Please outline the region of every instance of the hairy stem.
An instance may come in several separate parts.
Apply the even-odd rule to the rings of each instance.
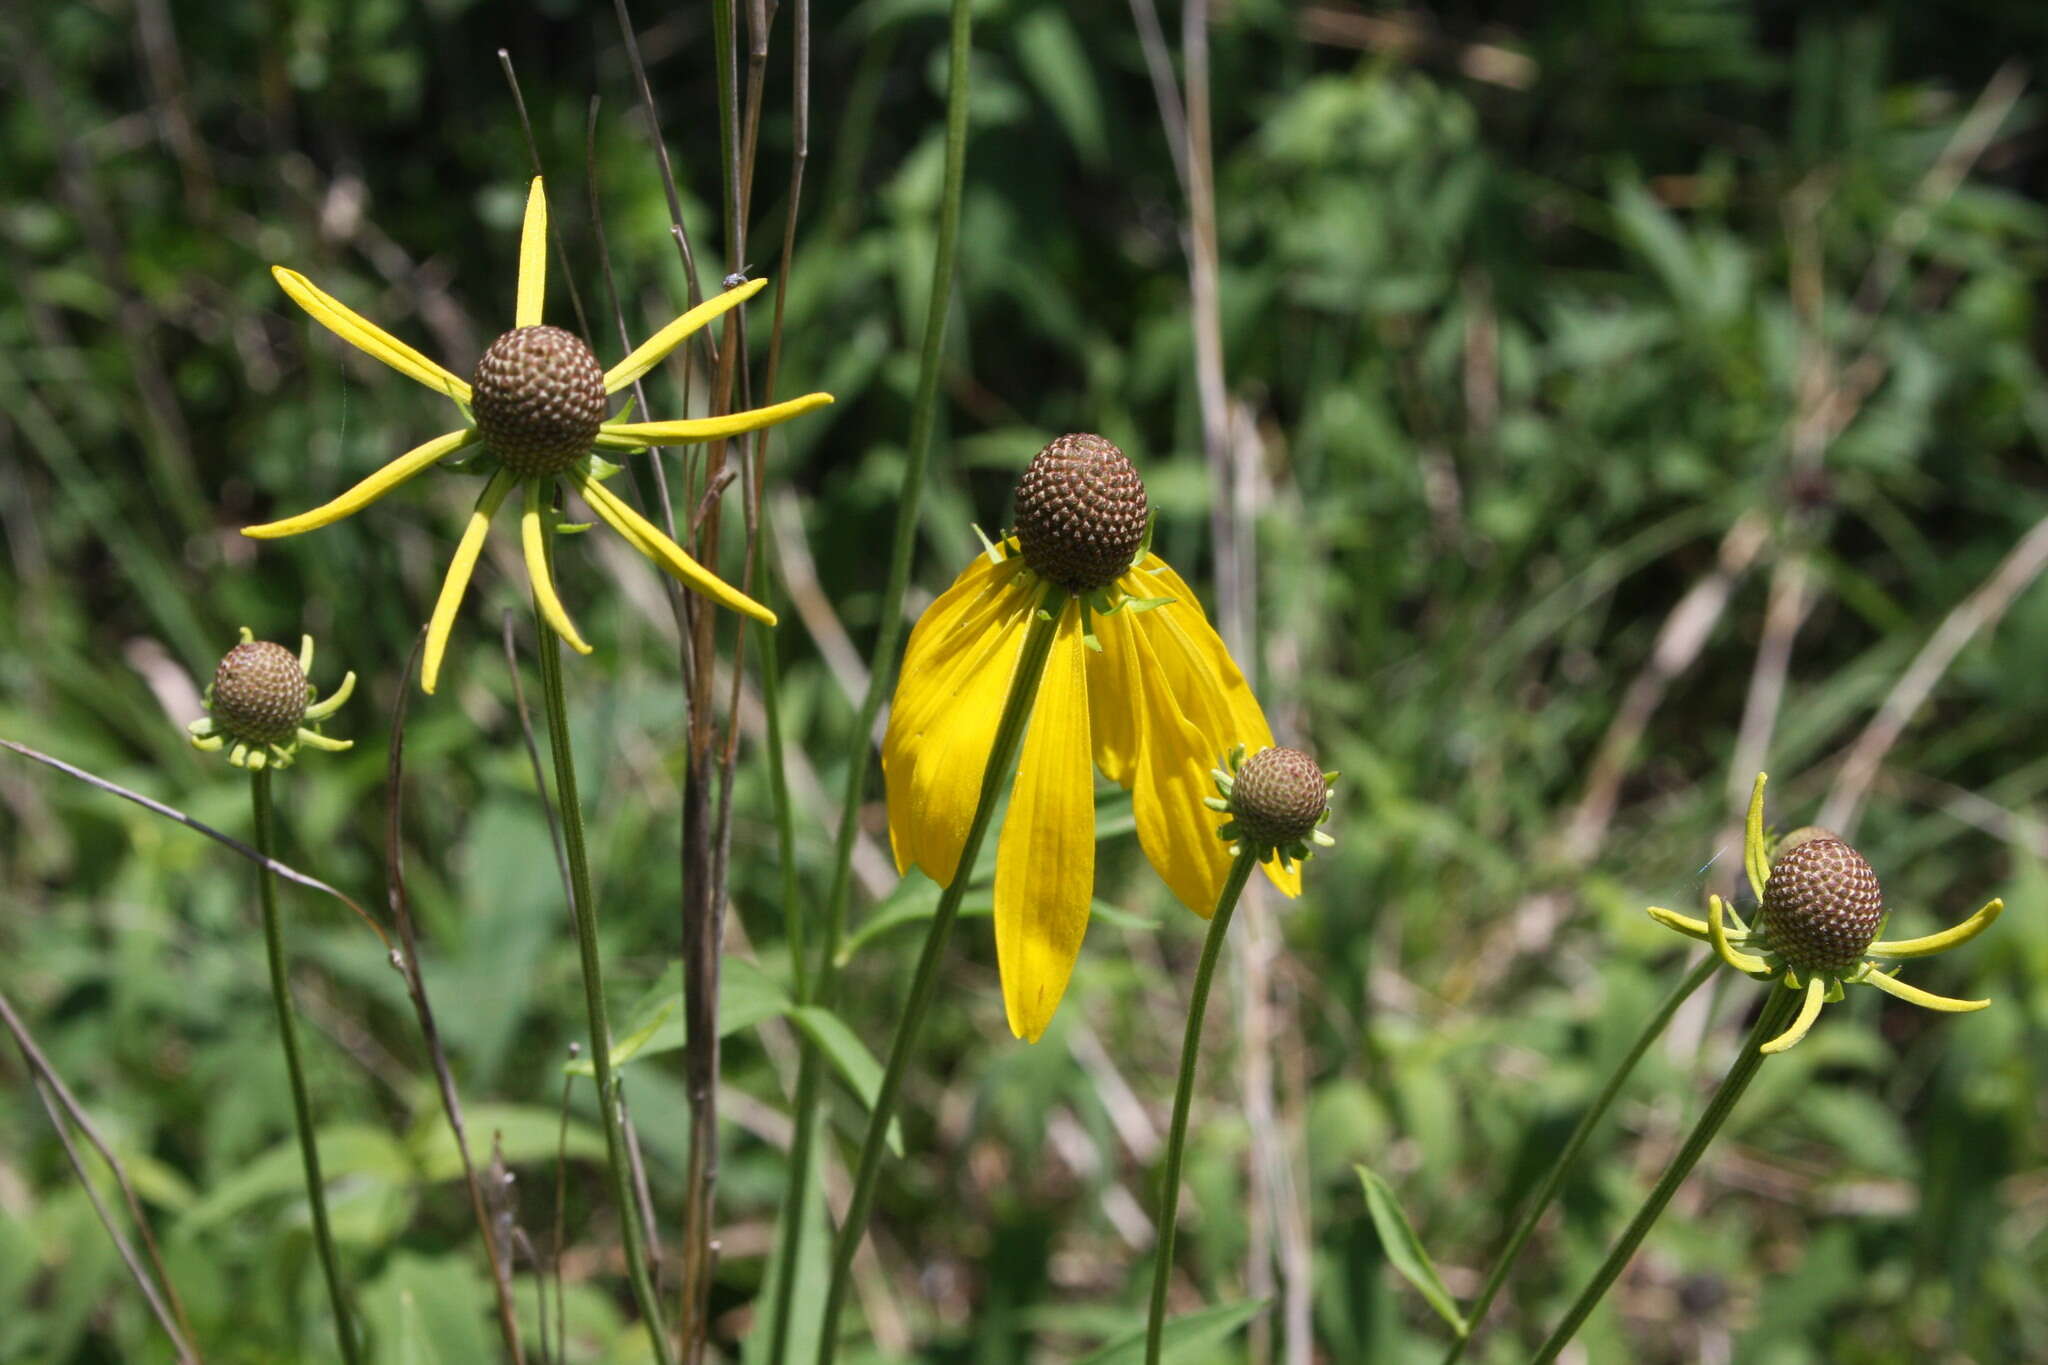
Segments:
[[[938,967],[997,805],[1014,774],[1042,674],[1057,628],[1059,602],[1050,611],[1042,607],[1033,613],[983,775],[979,797],[953,877],[938,902],[892,1041],[890,1052],[860,1152],[851,1200],[834,1246],[832,1272],[821,1326],[818,1365],[831,1365],[837,1346],[837,1319],[850,1283],[852,1262],[864,1234],[897,1097],[937,983]],[[1041,602],[1057,595],[1056,588],[1041,595]]]
[[[1598,1271],[1534,1357],[1534,1365],[1548,1365],[1571,1339],[1627,1264],[1650,1229],[1720,1129],[1765,1060],[1761,1045],[1782,1031],[1800,995],[1773,982],[1766,1001],[1731,1068],[1684,1143]]]
[[[349,1365],[357,1365],[360,1355],[333,1244],[317,1142],[303,1070],[294,1014],[291,1003],[274,874],[267,865],[257,869],[266,951],[280,1039],[289,1079],[316,1246],[329,1293],[342,1358]],[[266,766],[251,773],[251,785],[256,848],[266,859],[271,857],[275,846],[270,785],[271,771]]]
[[[534,615],[544,706],[555,775],[556,791],[572,885],[572,909],[579,947],[592,1060],[607,1148],[607,1167],[619,1216],[631,1288],[658,1363],[672,1365],[673,1353],[650,1279],[643,1235],[628,1177],[628,1158],[620,1113],[617,1079],[613,1070],[584,824],[581,815],[557,640],[535,601]]]
[[[1146,1342],[1145,1365],[1159,1365],[1163,1345],[1167,1292],[1172,1264],[1187,1127],[1201,1037],[1211,984],[1226,934],[1238,902],[1256,862],[1256,850],[1246,842],[1235,859],[1211,919],[1193,984],[1161,1180],[1154,1270]]]

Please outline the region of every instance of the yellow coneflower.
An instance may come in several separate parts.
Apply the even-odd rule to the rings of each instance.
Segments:
[[[943,886],[955,878],[1002,711],[1034,614],[1049,613],[1055,632],[1030,718],[997,857],[994,925],[1008,1021],[1015,1035],[1034,1041],[1043,1033],[1067,985],[1090,916],[1095,852],[1093,770],[1132,792],[1139,841],[1149,861],[1182,903],[1207,919],[1231,870],[1232,854],[1217,832],[1223,820],[1205,805],[1215,758],[1241,744],[1254,751],[1273,744],[1270,728],[1244,678],[1187,584],[1150,549],[1144,485],[1124,453],[1101,436],[1074,433],[1055,440],[1034,457],[1017,487],[1016,533],[975,560],[925,612],[909,638],[883,749],[891,839],[899,871],[915,865]],[[1299,870],[1276,861],[1263,866],[1288,896],[1299,894]]]
[[[777,424],[834,400],[816,392],[771,406],[704,419],[634,422],[606,417],[610,398],[643,376],[691,334],[764,288],[766,280],[750,280],[683,313],[609,370],[601,370],[588,345],[572,333],[541,323],[548,219],[543,182],[536,176],[531,185],[521,240],[514,328],[490,343],[468,383],[354,313],[297,272],[275,265],[273,274],[287,294],[317,322],[345,341],[456,403],[465,424],[412,449],[323,506],[287,519],[243,529],[246,536],[274,539],[316,529],[351,515],[439,461],[475,443],[485,447],[474,467],[489,475],[449,567],[431,619],[421,673],[424,691],[434,692],[451,625],[477,561],[491,518],[515,488],[523,489],[522,544],[537,606],[551,627],[579,654],[591,652],[558,599],[548,567],[546,533],[554,527],[550,492],[564,482],[633,547],[693,591],[772,626],[776,615],[711,573],[601,482],[617,470],[592,451],[637,452],[651,446],[709,441]]]

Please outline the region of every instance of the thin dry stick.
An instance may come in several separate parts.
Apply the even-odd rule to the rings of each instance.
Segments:
[[[1950,612],[1912,661],[1848,751],[1818,817],[1817,822],[1846,836],[1853,834],[1864,798],[1885,757],[1962,649],[1979,633],[1994,626],[2021,592],[2025,591],[2048,565],[2048,518],[2041,519],[2024,535],[1986,581]]]
[[[182,1360],[196,1363],[200,1361],[182,1305],[162,1261],[150,1226],[124,1167],[42,1051],[4,993],[0,991],[0,1022],[5,1024],[32,1075],[36,1090],[78,1179],[122,1261]],[[117,1185],[143,1241],[153,1275],[146,1272],[101,1197],[70,1135],[71,1125],[83,1133],[105,1163]]]
[[[251,846],[169,806],[14,741],[0,737],[0,746],[54,769],[98,789],[127,800],[210,838],[252,862],[291,882],[328,895],[354,912],[377,936],[388,953],[396,952],[384,929],[355,901],[329,884],[264,855]]]
[[[495,1295],[500,1333],[514,1365],[523,1365],[524,1355],[517,1319],[510,1265],[502,1254],[468,1145],[461,1102],[428,996],[420,964],[416,926],[404,880],[402,832],[404,735],[411,682],[425,639],[424,629],[417,637],[402,674],[392,720],[386,783],[387,818],[386,833],[387,902],[403,949],[399,960],[437,1085],[443,1110],[458,1152],[474,1218],[481,1234]]]

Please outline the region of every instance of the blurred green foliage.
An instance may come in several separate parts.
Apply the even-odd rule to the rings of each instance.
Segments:
[[[1335,850],[1270,926],[1260,1056],[1246,1056],[1242,999],[1212,1027],[1191,1161],[1180,1312],[1260,1298],[1282,1287],[1249,1337],[1197,1333],[1190,1361],[1299,1345],[1330,1361],[1430,1359],[1442,1325],[1387,1267],[1352,1164],[1382,1173],[1458,1295],[1470,1295],[1510,1208],[1680,967],[1641,905],[1691,907],[1734,875],[1737,729],[1766,656],[1773,582],[1808,591],[1761,751],[1786,821],[1811,818],[1851,742],[1933,632],[2048,512],[2040,310],[2048,260],[2040,107],[2006,57],[2048,49],[2048,11],[2028,3],[1747,6],[1720,0],[1388,11],[1236,0],[1212,26],[1224,353],[1257,467],[1259,685],[1280,730],[1341,771]],[[446,423],[434,400],[308,326],[267,276],[284,261],[459,371],[508,320],[526,154],[495,51],[517,65],[597,353],[617,359],[584,186],[595,176],[630,331],[643,336],[684,294],[663,193],[616,29],[603,7],[440,0],[204,7],[144,0],[9,15],[0,317],[0,730],[239,832],[240,776],[183,746],[198,687],[242,623],[364,674],[350,754],[300,764],[280,785],[289,858],[375,905],[382,876],[386,719],[469,493],[435,478],[311,537],[255,547],[236,527],[316,503]],[[2042,1039],[2047,1020],[2048,591],[2027,587],[1961,651],[1884,761],[1857,835],[1911,934],[2003,893],[2013,910],[1989,937],[1921,973],[1929,989],[1998,998],[1986,1014],[1943,1020],[1863,995],[1772,1066],[1582,1340],[1591,1360],[1845,1363],[2048,1359],[2048,1185]],[[157,819],[11,759],[0,771],[0,981],[133,1167],[209,1359],[321,1358],[329,1349],[260,975],[247,868]],[[1007,482],[1049,434],[1099,429],[1138,457],[1161,512],[1160,548],[1199,581],[1213,561],[1177,174],[1127,8],[989,0],[979,10],[963,256],[917,593],[925,601],[1005,516]],[[1169,907],[1108,800],[1100,897],[1138,919],[1098,923],[1055,1030],[1031,1049],[1007,1038],[981,923],[965,928],[915,1076],[859,1302],[890,1359],[1069,1360],[1129,1332],[1148,1273],[1149,1135],[1163,1116],[1196,925]],[[943,20],[938,0],[818,7],[811,138],[780,385],[840,398],[772,441],[770,507],[858,651],[871,631],[902,460],[940,175]],[[574,950],[495,635],[523,579],[494,543],[435,701],[412,706],[404,845],[434,996],[477,1134],[500,1133],[520,1224],[547,1255],[562,1060],[582,1026]],[[338,1225],[381,1360],[479,1361],[492,1353],[481,1260],[400,980],[360,924],[288,891]],[[618,1020],[642,1010],[673,956],[681,697],[664,602],[645,566],[593,543],[562,558],[594,655],[570,676]],[[168,1360],[9,1052],[0,1078],[0,1360]],[[1584,1278],[1690,1118],[1754,992],[1734,982],[1653,1051],[1512,1282],[1473,1360],[1518,1360]],[[747,1337],[773,1231],[795,1035],[768,1010],[729,1037],[720,1339]],[[637,14],[705,285],[724,273],[708,7]],[[795,764],[802,894],[821,899],[853,710],[846,673],[791,612],[776,637]],[[640,1359],[627,1316],[584,1094],[570,1136],[568,1299],[574,1359]],[[766,778],[750,745],[736,787],[733,951],[787,981]],[[676,1211],[686,1123],[674,1055],[651,1050],[625,1073],[659,1207]],[[772,272],[791,150],[787,15],[771,48],[750,266]],[[843,1000],[855,1036],[885,1037],[910,936],[862,945]],[[1252,1199],[1258,1141],[1285,1159],[1288,1223]],[[1278,1118],[1262,1135],[1245,1087],[1265,1073]],[[839,1153],[857,1140],[860,1107],[836,1095]]]

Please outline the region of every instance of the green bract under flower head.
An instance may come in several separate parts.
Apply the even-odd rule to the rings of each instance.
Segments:
[[[187,727],[195,747],[209,752],[228,747],[229,762],[250,769],[279,768],[290,765],[301,744],[329,751],[347,750],[353,742],[324,738],[318,726],[347,700],[354,688],[355,674],[348,672],[334,694],[325,701],[316,701],[317,693],[308,680],[314,649],[311,636],[304,636],[297,656],[279,644],[255,640],[250,629],[243,627],[240,642],[222,660],[204,698],[209,714]]]
[[[1271,745],[1247,757],[1244,746],[1238,746],[1226,757],[1227,770],[1212,770],[1220,796],[1206,802],[1232,818],[1218,829],[1220,839],[1253,850],[1261,863],[1278,857],[1284,865],[1313,857],[1312,846],[1330,847],[1335,841],[1317,827],[1329,818],[1329,790],[1338,773],[1322,771],[1310,755],[1292,748]]]
[[[1768,1053],[1783,1052],[1805,1037],[1825,1003],[1842,1000],[1846,985],[1864,984],[1911,1003],[1943,1012],[1971,1012],[1988,1006],[1989,1000],[1960,1000],[1935,995],[1899,981],[1876,960],[1928,956],[1969,941],[2002,913],[2003,900],[1993,899],[1967,920],[1941,933],[1905,940],[1877,940],[1885,918],[1881,887],[1867,860],[1832,831],[1805,827],[1771,844],[1765,837],[1763,810],[1764,774],[1759,773],[1753,789],[1745,831],[1745,873],[1759,904],[1757,924],[1748,927],[1718,895],[1709,895],[1709,919],[1702,921],[1654,906],[1648,913],[1665,926],[1709,943],[1727,964],[1754,977],[1804,992],[1800,1010],[1791,1027],[1760,1049]]]

